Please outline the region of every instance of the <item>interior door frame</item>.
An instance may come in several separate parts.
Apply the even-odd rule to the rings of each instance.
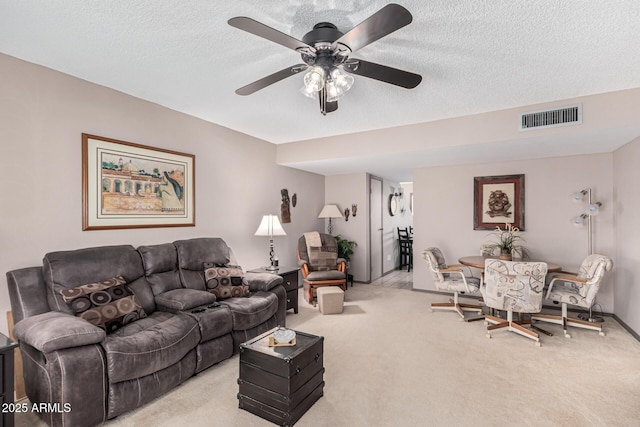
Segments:
[[[383,189],[384,181],[382,178],[373,175],[369,175],[368,185],[369,189],[369,283],[376,279],[384,275],[384,241],[383,237],[384,211]],[[374,233],[378,233],[380,237],[380,246],[379,248],[380,254],[379,264],[380,276],[373,279],[374,262],[373,247],[374,238]],[[380,183],[379,206],[374,206],[372,202],[373,189],[371,184],[374,180]],[[378,224],[374,224],[372,220],[372,214],[374,210],[379,211],[380,219],[379,230],[378,228]]]

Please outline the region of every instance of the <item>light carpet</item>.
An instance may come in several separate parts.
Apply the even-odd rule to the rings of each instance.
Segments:
[[[357,284],[347,290],[343,314],[324,315],[300,298],[300,312],[287,314],[287,327],[324,336],[325,393],[298,422],[298,426],[591,426],[630,426],[640,424],[640,344],[612,318],[607,317],[604,326],[607,335],[603,337],[592,331],[572,329],[572,339],[563,338],[560,325],[543,324],[546,329],[554,333],[552,337],[542,336],[542,347],[536,347],[532,341],[507,331],[496,331],[491,339],[486,339],[484,322],[462,323],[453,312],[428,312],[429,303],[447,299],[441,295],[367,284]],[[239,408],[236,396],[239,359],[237,355],[196,376],[150,404],[108,422],[107,426],[268,426],[274,425]],[[20,414],[15,421],[18,426],[37,426],[34,414]]]

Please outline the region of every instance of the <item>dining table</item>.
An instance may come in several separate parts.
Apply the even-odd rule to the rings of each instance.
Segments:
[[[474,255],[472,256],[464,256],[459,258],[458,262],[463,265],[480,269],[484,269],[486,259],[500,259],[499,256],[492,256]],[[529,260],[525,261],[528,262],[547,262],[547,269],[548,273],[552,273],[559,272],[563,269],[561,266],[557,264],[545,261]],[[516,259],[516,262],[521,260]],[[524,262],[525,260],[522,260]]]

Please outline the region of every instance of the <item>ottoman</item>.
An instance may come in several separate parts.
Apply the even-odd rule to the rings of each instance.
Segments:
[[[320,312],[324,314],[335,314],[342,313],[343,309],[344,295],[344,291],[337,286],[326,286],[317,288],[317,298]]]

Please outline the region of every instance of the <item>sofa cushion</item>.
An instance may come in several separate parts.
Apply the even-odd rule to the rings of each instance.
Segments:
[[[270,292],[259,291],[254,293],[248,298],[231,298],[221,301],[221,304],[226,305],[231,310],[233,325],[233,330],[244,330],[252,328],[266,321],[276,313],[278,308],[278,298],[274,293]]]
[[[126,282],[130,283],[139,278],[145,276],[140,255],[131,245],[121,245],[119,246],[106,246],[67,251],[52,252],[45,255],[43,262],[43,270],[45,282],[47,286],[47,298],[51,309],[68,313],[73,313],[61,297],[60,290],[75,288],[93,282],[106,280],[118,275],[122,276]]]
[[[216,301],[216,297],[212,294],[208,292],[191,289],[186,289],[182,288],[168,291],[156,296],[155,300],[158,307],[166,309],[176,311],[189,310],[204,305],[211,304]]]
[[[170,290],[182,288],[178,271],[177,252],[176,247],[171,243],[157,245],[141,246],[137,249],[141,256],[144,268],[144,273],[152,289],[154,295],[158,295],[162,293]]]
[[[250,290],[241,267],[237,265],[224,265],[220,266],[212,263],[204,263],[204,272],[207,290],[214,295],[220,300],[232,297],[246,297],[250,296]]]
[[[178,256],[178,265],[181,282],[183,287],[193,289],[206,290],[206,284],[203,267],[204,263],[211,263],[221,265],[229,264],[230,258],[230,252],[226,243],[221,238],[195,238],[197,239],[182,240],[174,242]]]
[[[109,383],[114,383],[143,377],[168,367],[178,362],[188,353],[195,348],[200,340],[200,334],[197,321],[193,317],[186,315],[157,311],[146,318],[130,324],[107,336],[102,345],[105,351],[108,377]]]
[[[126,282],[122,276],[117,276],[111,279],[99,282],[87,284],[72,289],[64,289],[60,292],[64,300],[75,315],[104,330],[108,333],[136,320],[147,316],[136,297],[126,286]]]
[[[186,311],[185,314],[192,316],[198,321],[200,327],[201,343],[211,340],[230,333],[233,328],[233,324],[231,312],[227,306],[220,304],[218,305],[202,307],[205,310],[190,311]]]

